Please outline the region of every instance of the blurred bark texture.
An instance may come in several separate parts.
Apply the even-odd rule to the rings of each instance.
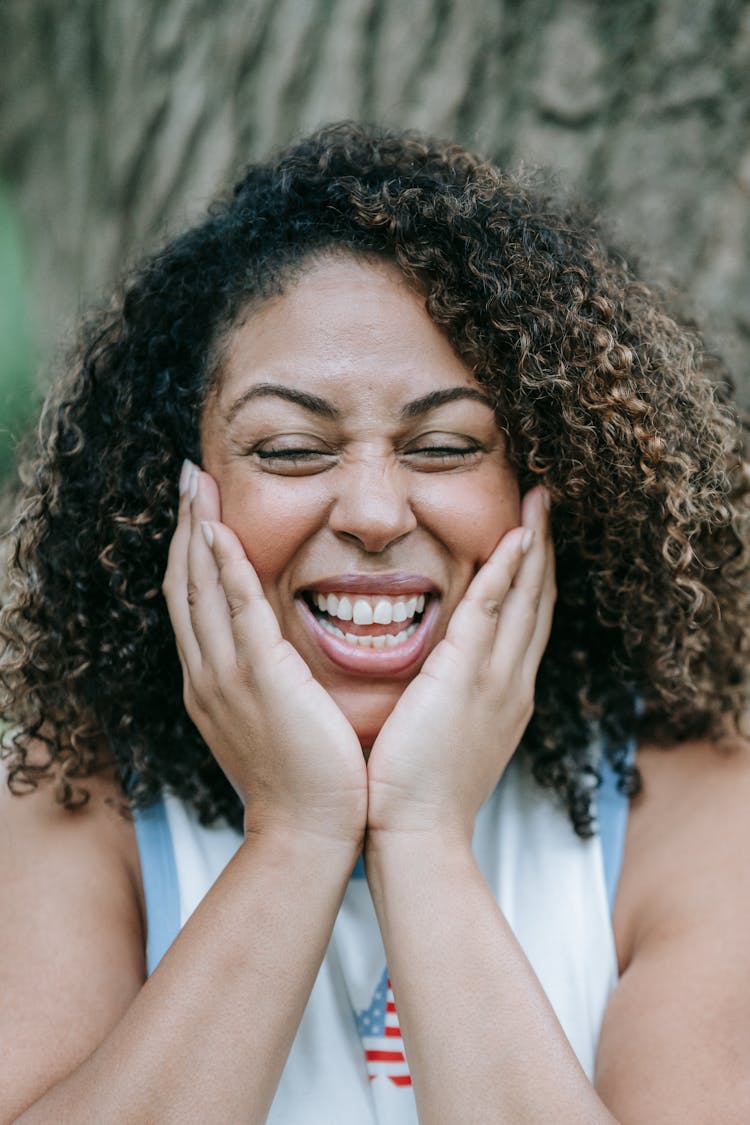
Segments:
[[[1,98],[0,174],[20,202],[32,256],[32,280],[43,344],[60,337],[62,324],[148,246],[196,215],[244,163],[318,123],[349,116],[430,130],[488,152],[506,165],[532,164],[553,170],[613,219],[616,239],[644,261],[649,277],[685,289],[684,315],[695,315],[734,370],[746,403],[750,395],[750,4],[744,0],[0,0]]]

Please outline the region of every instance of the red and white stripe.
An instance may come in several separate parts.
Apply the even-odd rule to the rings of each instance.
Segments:
[[[368,1036],[364,1040],[368,1074],[371,1081],[378,1078],[386,1078],[396,1086],[412,1086],[404,1051],[398,1016],[390,981],[388,978],[387,985],[385,1022],[383,1038]]]

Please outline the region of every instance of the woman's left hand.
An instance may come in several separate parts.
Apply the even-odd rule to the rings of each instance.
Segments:
[[[527,493],[522,504],[522,525],[506,533],[474,578],[451,619],[445,636],[431,653],[416,678],[409,684],[375,740],[368,762],[369,795],[368,840],[385,833],[456,833],[467,842],[471,839],[476,813],[497,783],[519,743],[533,711],[535,678],[550,632],[555,596],[554,560],[546,490],[540,486]]]

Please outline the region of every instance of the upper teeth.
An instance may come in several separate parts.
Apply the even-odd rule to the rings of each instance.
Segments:
[[[343,621],[352,621],[358,625],[401,623],[414,617],[415,613],[424,611],[425,595],[413,596],[408,599],[393,599],[383,596],[360,596],[353,601],[345,595],[313,593],[312,598],[318,609]]]

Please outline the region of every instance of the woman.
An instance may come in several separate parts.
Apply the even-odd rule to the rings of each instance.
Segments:
[[[76,365],[52,393],[19,522],[3,627],[9,793],[4,797],[2,1120],[366,1122],[745,1121],[750,1107],[745,1043],[750,1026],[750,898],[746,890],[748,747],[738,733],[746,701],[747,569],[738,432],[703,374],[695,344],[591,229],[459,148],[343,125],[324,130],[245,174],[231,198],[141,268],[90,328]],[[627,806],[634,795],[613,916],[605,897],[615,893]]]

